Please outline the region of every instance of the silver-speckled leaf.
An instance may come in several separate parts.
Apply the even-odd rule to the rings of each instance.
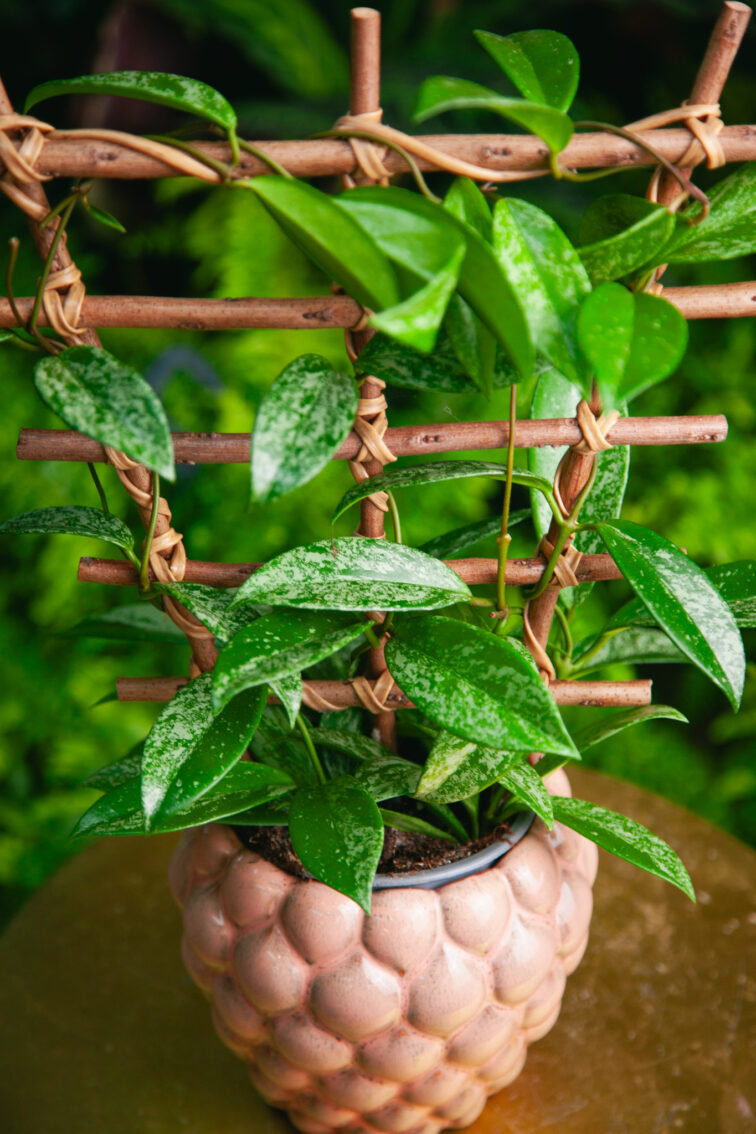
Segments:
[[[551,830],[554,822],[552,798],[536,769],[522,759],[503,772],[498,781],[509,790],[515,802],[524,804],[528,809],[533,811]]]
[[[485,461],[447,461],[431,462],[421,465],[398,468],[393,468],[388,471],[360,482],[346,492],[337,506],[332,518],[333,523],[350,507],[376,491],[392,491],[399,488],[437,483],[453,480],[481,477],[505,481],[507,477],[507,465]],[[551,483],[527,469],[515,468],[511,482],[551,496]]]
[[[368,737],[344,730],[319,728],[312,734],[316,744],[334,748],[362,762],[352,775],[377,803],[398,796],[414,794],[421,771],[419,766],[396,755]]]
[[[630,585],[668,636],[728,697],[735,708],[740,705],[745,674],[745,657],[741,636],[731,611],[706,574],[671,542],[658,534],[631,522],[617,520],[598,524],[598,529],[607,548]]]
[[[148,828],[142,807],[139,778],[132,779],[113,789],[96,801],[78,822],[72,835],[140,835],[180,830],[236,815],[250,808],[278,798],[291,790],[292,783],[288,776],[274,769],[245,761],[233,767],[204,795],[167,816],[161,816]]]
[[[180,689],[170,702],[162,709],[145,741],[142,759],[141,794],[143,808],[148,826],[172,788],[183,767],[197,751],[210,753],[208,760],[202,760],[203,765],[230,765],[241,756],[256,728],[263,708],[257,697],[241,700],[223,713],[217,715],[212,698],[212,675],[202,674]]]
[[[165,412],[158,397],[139,373],[100,347],[74,346],[66,349],[57,356],[43,358],[35,365],[34,382],[41,397],[70,428],[77,429],[103,444],[124,452],[130,457],[171,480],[175,477],[172,439]]]
[[[594,654],[589,652],[596,646],[600,635],[592,635],[576,644],[572,659],[575,669],[582,675],[616,664],[640,664],[683,663],[687,660],[685,656],[664,632],[651,626],[632,626],[626,629],[620,627]],[[651,624],[653,620],[644,606],[639,603],[645,617]]]
[[[123,757],[99,769],[90,775],[84,782],[84,786],[106,792],[140,775],[143,743],[139,742]]]
[[[499,535],[501,528],[501,518],[497,518],[479,521],[457,528],[433,538],[420,546],[419,550],[440,559],[448,559],[484,540],[487,540]],[[521,509],[510,513],[508,524],[509,529],[530,518],[530,509]]]
[[[438,615],[398,623],[386,647],[387,664],[397,682],[408,697],[435,722],[465,739],[497,749],[519,752],[535,750],[575,757],[576,750],[565,728],[555,702],[534,668],[510,642],[477,627]]]
[[[756,168],[750,163],[745,163],[732,174],[721,181],[708,193],[710,208],[708,216],[697,223],[678,228],[667,247],[663,249],[664,259],[671,263],[688,263],[730,259],[747,255],[756,250]],[[694,222],[700,214],[701,206],[696,203],[686,213]]]
[[[519,754],[478,746],[472,741],[464,741],[453,733],[443,730],[438,735],[431,749],[416,790],[417,798],[439,804],[453,803],[477,794],[499,780],[501,774],[514,762],[522,758]]]
[[[121,548],[128,549],[132,548],[134,543],[132,533],[122,521],[111,514],[107,514],[98,509],[81,506],[57,506],[37,509],[9,519],[0,524],[0,534],[66,534],[97,538]]]
[[[629,818],[587,801],[555,796],[552,801],[554,814],[556,820],[575,830],[601,847],[636,866],[675,885],[695,902],[695,895],[689,875],[678,856],[669,845],[642,825]]]
[[[296,548],[277,557],[266,564],[243,584],[232,604],[251,602],[316,610],[321,608],[349,611],[432,609],[470,598],[470,591],[454,572],[437,560],[409,547],[357,537],[342,537]]]
[[[261,401],[254,424],[251,455],[252,495],[260,502],[272,501],[308,482],[328,463],[350,431],[357,410],[358,394],[353,380],[347,375],[335,371],[326,358],[313,354],[305,354],[294,360],[280,373]]]
[[[301,708],[303,690],[301,672],[295,672],[280,675],[269,682],[271,691],[279,700],[283,709],[286,714],[289,725],[293,728]]]
[[[705,573],[729,607],[738,625],[742,628],[756,628],[756,560],[744,560],[706,568]],[[655,626],[655,620],[643,603],[635,598],[626,604],[612,616],[607,624],[607,628],[626,626]]]
[[[281,677],[295,673],[299,675],[303,669],[321,660],[360,636],[372,623],[333,613],[277,610],[257,620],[240,631],[221,653],[213,671],[213,697],[216,705],[222,706],[244,689],[272,682]]]
[[[261,612],[257,609],[250,606],[240,607],[232,611],[230,607],[237,588],[228,588],[214,587],[199,583],[171,582],[155,585],[155,590],[168,594],[177,599],[184,606],[221,641],[227,642],[241,629],[260,616]]]

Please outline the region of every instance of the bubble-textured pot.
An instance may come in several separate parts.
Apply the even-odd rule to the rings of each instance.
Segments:
[[[587,943],[597,856],[596,846],[557,823],[550,833],[539,820],[496,863],[436,889],[406,887],[375,890],[370,918],[352,901],[317,881],[297,879],[243,847],[229,827],[210,825],[190,831],[177,849],[171,865],[171,890],[184,912],[183,956],[191,977],[211,1000],[214,1024],[222,1040],[248,1063],[253,1084],[270,1104],[284,1109],[302,1134],[437,1134],[441,1129],[465,1127],[477,1117],[489,1096],[514,1080],[524,1064],[527,1045],[544,1036],[557,1020],[566,977],[578,965]],[[552,777],[551,791],[568,794],[566,776]]]

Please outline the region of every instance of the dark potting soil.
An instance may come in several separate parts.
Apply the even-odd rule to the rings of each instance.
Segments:
[[[458,844],[421,834],[401,832],[393,828],[386,828],[383,849],[378,868],[380,874],[398,874],[430,869],[466,858],[508,835],[511,828],[504,822],[483,838],[464,844]],[[235,827],[234,831],[242,844],[288,873],[300,878],[309,877],[293,848],[287,828],[282,826],[265,827]]]

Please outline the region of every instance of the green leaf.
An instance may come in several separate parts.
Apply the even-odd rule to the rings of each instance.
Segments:
[[[561,33],[543,29],[513,33],[505,37],[484,31],[475,31],[475,36],[524,97],[533,102],[550,106],[566,112],[573,101],[579,83],[580,65],[578,53],[571,41]]]
[[[444,329],[463,374],[488,396],[494,383],[497,348],[497,342],[489,329],[478,317],[472,307],[463,299],[458,292],[451,297],[444,319]],[[517,380],[518,376],[516,371],[512,371],[515,377],[508,382]]]
[[[499,781],[511,794],[515,802],[521,803],[531,810],[551,829],[554,823],[552,799],[539,774],[528,762],[521,760],[509,768],[499,777]]]
[[[309,786],[319,783],[309,755],[299,734],[293,734],[286,717],[286,712],[283,708],[269,705],[264,712],[257,730],[251,740],[250,748],[257,760],[266,765],[283,771],[299,786]]]
[[[629,818],[586,801],[572,798],[554,797],[552,801],[554,814],[557,821],[575,830],[601,847],[636,866],[676,886],[695,902],[695,895],[690,877],[678,856],[667,844],[642,825]]]
[[[581,245],[577,251],[594,284],[619,279],[645,264],[652,263],[675,230],[675,216],[663,206],[624,193],[599,198],[590,208],[582,219],[580,229]]]
[[[535,347],[564,375],[573,380],[585,379],[585,366],[578,353],[575,331],[576,306],[590,289],[589,281],[578,255],[560,229],[548,215],[528,202],[512,199],[503,199],[497,202],[494,212],[493,234],[494,252],[513,289],[523,297],[526,316]]]
[[[738,626],[742,628],[756,628],[756,560],[743,560],[707,568],[704,572],[729,607]],[[640,599],[634,599],[627,603],[610,618],[606,628],[630,626],[653,626],[657,622]]]
[[[267,175],[253,178],[248,183],[248,188],[255,193],[286,234],[330,279],[334,280],[350,295],[365,306],[378,310],[395,306],[400,299],[396,277],[393,268],[370,234],[340,206],[340,202],[317,189],[300,181]]]
[[[148,827],[152,825],[153,818],[166,805],[172,810],[189,802],[202,793],[201,780],[208,788],[243,754],[257,726],[264,707],[264,699],[254,693],[241,698],[222,713],[216,715],[213,706],[211,674],[202,674],[183,687],[161,711],[144,743],[141,783],[142,803]]]
[[[483,240],[490,244],[493,236],[491,208],[485,196],[475,182],[466,177],[457,177],[452,183],[444,198],[443,205],[452,214],[475,230]]]
[[[610,714],[579,731],[574,738],[576,746],[580,751],[584,752],[612,736],[626,729],[653,719],[669,719],[688,724],[687,718],[675,708],[663,705],[649,705],[636,709]]]
[[[221,653],[213,671],[213,698],[216,706],[222,706],[244,689],[265,684],[294,673],[299,675],[304,668],[321,660],[360,636],[371,623],[331,613],[278,610],[260,618],[238,632]]]
[[[445,606],[470,597],[470,591],[454,572],[437,560],[409,547],[357,537],[341,537],[295,548],[269,561],[244,583],[233,602],[264,602],[269,604],[315,610],[321,608],[355,611],[429,609]]]
[[[124,235],[127,230],[118,219],[105,209],[91,203],[85,194],[81,199],[88,214],[94,219],[106,227],[110,228]]]
[[[703,571],[673,544],[660,535],[631,522],[616,520],[598,524],[598,530],[607,548],[625,577],[663,630],[688,658],[725,692],[735,708],[739,706],[744,682],[745,661],[741,636],[729,607]]]
[[[292,782],[280,773],[257,764],[242,762],[231,768],[212,789],[185,807],[166,816],[160,816],[148,828],[142,808],[139,779],[133,779],[121,784],[100,798],[82,817],[72,833],[74,837],[86,835],[140,835],[180,830],[237,815],[249,808],[266,803],[288,792]]]
[[[241,758],[259,722],[266,704],[266,689],[259,687],[240,694],[217,715],[186,759],[178,765],[163,753],[159,774],[169,771],[172,778],[162,803],[157,812],[158,816],[168,816],[185,809],[188,805],[214,787]],[[279,782],[291,785],[289,778],[277,778],[271,775],[272,769],[265,769],[265,774],[261,773],[261,782]],[[142,760],[142,782],[146,782],[146,760]],[[158,776],[158,760],[154,759],[153,775]]]
[[[85,433],[99,442],[124,452],[134,460],[172,480],[175,476],[171,433],[164,410],[155,393],[139,373],[99,347],[75,346],[63,350],[58,356],[42,358],[35,366],[34,383],[42,399],[69,427]]]
[[[106,792],[141,775],[141,762],[143,743],[139,742],[123,757],[99,769],[90,775],[84,782],[84,786]]]
[[[447,335],[441,333],[432,354],[424,354],[377,332],[360,353],[360,368],[395,387],[419,390],[436,390],[446,392],[460,392],[471,389],[470,380],[459,362]]]
[[[430,484],[454,480],[484,477],[499,480],[507,480],[507,465],[485,461],[455,461],[430,462],[422,465],[396,468],[360,482],[346,492],[339,503],[332,517],[332,524],[351,506],[377,491],[393,491],[398,488]],[[513,483],[542,492],[551,498],[552,488],[549,482],[526,469],[515,468],[512,479]]]
[[[603,283],[585,297],[578,312],[577,333],[579,346],[591,365],[601,387],[605,408],[612,408],[630,356],[635,320],[635,304],[633,294],[618,283]]]
[[[363,186],[349,191],[338,198],[338,205],[359,223],[372,237],[389,258],[428,280],[447,263],[460,237],[464,239],[467,251],[460,270],[458,291],[504,348],[522,376],[529,376],[533,362],[533,351],[521,300],[504,276],[491,248],[477,232],[443,207],[405,189]]]
[[[500,777],[520,756],[515,753],[492,749],[476,745],[474,741],[464,741],[452,732],[442,730],[438,735],[431,749],[415,792],[416,798],[438,804],[454,803],[478,794],[491,785],[499,781]]]
[[[479,521],[454,529],[428,541],[418,549],[424,553],[440,559],[451,559],[460,552],[466,550],[485,539],[490,539],[499,535],[501,527],[501,518],[496,518]],[[511,528],[530,518],[530,509],[522,509],[510,513],[508,525]]]
[[[63,633],[64,637],[98,638],[116,641],[135,641],[158,642],[182,645],[186,644],[186,638],[182,631],[172,622],[168,616],[148,603],[141,602],[120,607],[83,620]]]
[[[261,611],[250,606],[240,607],[232,611],[230,607],[238,589],[231,587],[226,588],[214,587],[204,584],[180,582],[155,583],[154,588],[157,592],[169,594],[189,610],[193,615],[221,641],[228,642],[241,629],[260,616]]]
[[[319,727],[312,737],[318,745],[334,748],[361,762],[361,766],[353,773],[354,777],[376,802],[400,796],[413,794],[420,776],[421,769],[417,765],[398,756],[381,745],[359,733],[343,730]]]
[[[467,252],[461,240],[448,262],[428,283],[396,306],[369,318],[371,326],[416,350],[427,353],[433,349],[449,301],[457,285],[461,264]]]
[[[384,826],[408,833],[417,834],[432,838],[436,838],[451,842],[457,841],[453,835],[416,816],[383,808],[379,810]]]
[[[576,645],[572,661],[581,675],[615,664],[643,664],[678,663],[685,662],[686,658],[662,630],[643,627],[633,627],[617,631],[583,664],[580,659],[597,643],[599,635],[593,635]],[[645,607],[639,603],[644,615],[650,618]]]
[[[132,533],[121,520],[111,514],[107,514],[98,509],[81,506],[58,506],[34,510],[9,519],[0,524],[0,534],[66,534],[91,537],[99,539],[124,549],[132,549],[134,544]]]
[[[517,98],[507,98],[490,89],[470,81],[446,76],[435,76],[425,80],[421,86],[414,117],[419,123],[435,115],[456,109],[470,109],[487,110],[502,116],[541,138],[547,145],[553,154],[557,154],[567,146],[573,133],[573,123],[561,110]]]
[[[710,211],[706,218],[691,226],[680,226],[664,249],[664,260],[673,264],[726,260],[750,254],[756,250],[756,168],[750,163],[745,163],[732,174],[721,181],[709,194]],[[694,220],[701,215],[701,205],[695,204],[685,211],[684,218]]]
[[[303,692],[301,672],[294,672],[281,675],[270,682],[270,688],[273,694],[278,698],[287,717],[288,722],[291,728],[295,726],[297,718],[300,712]]]
[[[357,409],[358,397],[354,382],[349,376],[336,372],[324,357],[307,353],[294,360],[280,373],[261,401],[254,424],[251,455],[252,494],[257,501],[265,503],[276,499],[311,480],[331,459],[350,431]]]
[[[535,750],[574,756],[575,750],[552,698],[533,665],[511,642],[479,628],[449,618],[430,616],[396,625],[386,648],[387,663],[394,677],[407,696],[436,723],[462,737],[493,748],[520,751]]]
[[[664,298],[637,292],[634,296],[635,309],[634,330],[630,354],[618,391],[618,398],[629,401],[673,372],[684,355],[688,340],[688,328],[687,321],[677,308]]]
[[[26,98],[24,113],[43,100],[56,96],[92,94],[102,96],[121,96],[158,104],[196,116],[219,125],[231,134],[235,134],[237,118],[232,106],[217,90],[198,80],[168,73],[139,71],[121,71],[81,76],[70,79],[48,81],[35,86]]]
[[[299,789],[292,802],[289,815],[289,829],[294,849],[304,866],[315,878],[356,901],[366,913],[370,913],[372,885],[383,845],[383,821],[375,803],[367,792],[352,777],[342,776],[316,787]]]

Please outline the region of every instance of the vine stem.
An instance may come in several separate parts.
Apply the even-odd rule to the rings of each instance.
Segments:
[[[96,469],[93,463],[89,462],[87,464],[89,472],[93,481],[99,497],[102,509],[105,514],[109,514],[109,510],[108,503],[104,488],[101,482]]]
[[[507,475],[505,484],[500,535],[498,539],[497,596],[497,611],[499,615],[494,624],[494,633],[501,636],[504,632],[508,610],[506,602],[506,566],[512,537],[508,529],[511,504],[513,469],[514,465],[517,385],[513,384],[510,389],[509,440],[507,454]]]
[[[149,560],[159,512],[160,496],[160,478],[158,472],[152,472],[152,506],[149,524],[146,535],[139,574],[139,587],[142,594],[150,589],[149,570]]]
[[[322,764],[318,755],[308,726],[302,714],[298,712],[296,720],[297,726],[303,738],[313,768],[320,784],[326,784],[326,776]]]
[[[44,292],[52,267],[55,255],[76,204],[77,197],[73,195],[62,213],[45,260],[28,326],[29,333],[37,337],[37,325],[41,311]]]
[[[536,599],[545,591],[554,573],[559,557],[563,552],[570,537],[574,535],[578,528],[578,516],[584,502],[589,494],[595,480],[597,469],[597,462],[594,458],[590,475],[578,496],[568,516],[559,523],[559,532],[554,545],[554,549],[541,578],[529,597],[529,601]]]

